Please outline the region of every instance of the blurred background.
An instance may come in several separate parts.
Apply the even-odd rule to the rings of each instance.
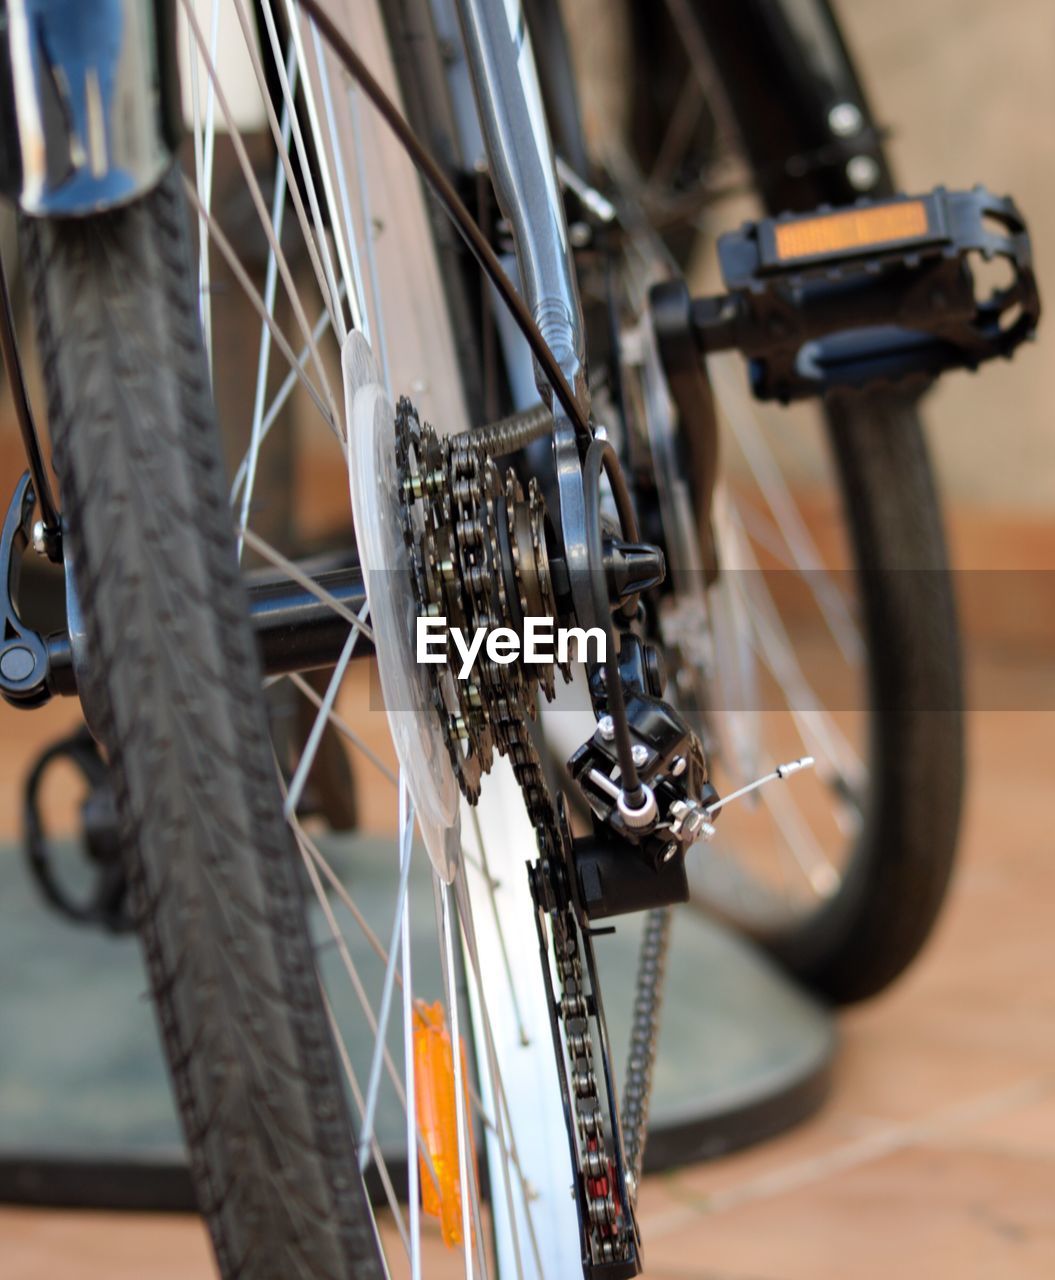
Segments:
[[[761,1148],[650,1180],[642,1192],[641,1213],[649,1276],[678,1280],[824,1280],[828,1277],[1039,1278],[1055,1275],[1055,1210],[1051,1196],[1055,1141],[1055,933],[1050,924],[1055,885],[1051,771],[1055,724],[1055,343],[1048,318],[1035,345],[977,375],[949,374],[924,402],[929,438],[943,495],[964,625],[969,687],[968,785],[962,853],[948,908],[925,955],[891,992],[842,1016],[832,1099],[815,1119]],[[890,128],[889,146],[902,190],[985,185],[1013,195],[1031,225],[1042,302],[1055,295],[1055,7],[1047,0],[995,5],[979,0],[840,0],[837,7],[879,120]],[[0,1276],[7,1280],[68,1276],[183,1278],[211,1275],[202,1231],[193,1219],[0,1209]],[[75,704],[58,702],[29,716],[0,705],[0,838],[4,858],[18,853],[24,773],[46,744],[79,721]],[[620,82],[610,74],[620,33],[604,0],[568,1],[568,17],[588,79],[587,126],[602,131],[620,108]],[[806,510],[824,511],[817,432],[795,429],[796,415],[774,410],[774,437]],[[0,475],[6,495],[23,467],[14,425],[6,404],[0,424]],[[47,795],[55,830],[72,829],[78,796],[59,782]],[[0,1119],[18,1100],[3,1072],[5,1043],[0,999]],[[750,210],[734,202],[715,208],[709,230],[734,226]],[[695,268],[702,285],[715,279],[712,252],[704,246]],[[0,979],[0,993],[18,985],[21,974],[9,968]],[[304,482],[306,507],[330,500]]]

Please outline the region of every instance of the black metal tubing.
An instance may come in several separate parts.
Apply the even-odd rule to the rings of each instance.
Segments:
[[[324,601],[291,580],[284,579],[253,583],[249,587],[250,619],[257,636],[264,672],[268,676],[335,666],[348,637],[349,622]],[[357,566],[349,569],[339,569],[318,575],[312,579],[350,612],[358,614],[365,602],[366,594],[362,570]],[[374,653],[373,642],[363,634],[356,645],[353,658],[367,657]]]
[[[5,269],[0,260],[0,351],[7,374],[12,398],[34,490],[40,506],[48,558],[55,562],[61,562],[61,518],[54,498],[26,385]]]
[[[251,581],[248,590],[251,622],[255,630],[264,674],[269,676],[333,667],[338,660],[348,636],[350,622],[312,592],[287,578],[279,579]],[[49,666],[47,688],[53,696],[77,696],[71,641],[66,633],[56,633],[45,639]],[[362,570],[357,566],[314,575],[313,581],[352,613],[359,613],[366,599]],[[354,659],[373,655],[373,642],[363,635],[354,650]]]
[[[760,193],[769,212],[807,211],[822,203],[847,204],[864,195],[875,198],[893,195],[896,187],[882,148],[882,139],[829,0],[688,0],[687,4],[703,38],[709,62],[734,117]],[[852,158],[866,154],[877,164],[877,181],[865,190],[851,184],[845,167]],[[859,110],[863,127],[843,137],[834,132],[829,121],[833,106],[850,104]]]

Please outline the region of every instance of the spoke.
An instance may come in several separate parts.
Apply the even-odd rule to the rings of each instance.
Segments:
[[[188,54],[192,111],[192,123],[195,177],[199,190],[204,190],[204,155],[199,63],[199,58],[192,31],[188,30]],[[206,305],[208,272],[208,243],[207,224],[204,217],[199,216],[199,256],[198,289],[199,321],[201,325],[211,381],[212,374],[211,307]]]
[[[305,379],[304,367],[309,355],[309,349],[306,344],[291,362],[292,366],[263,417],[259,433],[261,446],[288,400],[298,381]],[[248,474],[248,453],[238,467],[231,491],[232,505],[237,499]],[[318,342],[329,323],[329,313],[324,307],[312,331],[313,339]],[[324,419],[335,434],[339,434],[336,424],[324,413]],[[320,401],[316,397],[316,403],[322,408]]]
[[[305,863],[311,884],[324,915],[332,939],[357,998],[372,1035],[377,1036],[377,1019],[368,998],[356,965],[324,889],[314,862],[305,849],[301,848],[302,859]],[[383,1051],[386,1070],[403,1110],[408,1110],[407,1094],[386,1046]]]
[[[815,896],[822,899],[832,897],[841,885],[841,875],[824,853],[813,831],[794,798],[788,794],[787,788],[776,787],[763,789],[761,798],[781,832],[781,845],[789,851]]]
[[[376,1041],[378,1023],[353,958],[318,874],[314,859],[310,856],[302,837],[302,830],[296,822],[291,824],[313,891],[322,911],[334,946],[339,956],[370,1030]],[[401,1108],[409,1118],[414,1109],[414,1105],[408,1105],[408,1090],[412,1098],[412,1077],[404,1084],[397,1072],[389,1051],[386,1045],[383,1050],[385,1070]],[[417,1147],[433,1182],[438,1186],[438,1180],[430,1154],[419,1136]],[[404,999],[408,990],[406,962],[404,957]],[[404,925],[409,915],[409,896],[404,908]],[[278,776],[280,789],[284,789],[280,770]]]
[[[852,787],[858,783],[863,772],[862,762],[828,713],[822,709],[818,698],[802,672],[794,655],[786,646],[786,636],[781,636],[782,626],[766,593],[749,591],[742,594],[751,622],[753,647],[770,673],[780,686],[790,713],[804,743],[818,761],[818,773],[830,784],[841,780]]]
[[[371,341],[371,331],[366,309],[366,300],[361,272],[355,227],[351,212],[345,167],[342,161],[339,132],[336,120],[328,61],[316,24],[311,20],[310,27],[313,44],[313,51],[322,91],[331,147],[335,164],[344,227],[351,258],[351,268],[354,281],[354,291],[345,276],[344,284],[348,292],[354,327],[361,330],[368,343]],[[353,143],[358,151],[359,139],[356,133]],[[342,257],[342,270],[348,271]]]
[[[494,1092],[495,1135],[502,1155],[502,1171],[507,1213],[513,1240],[513,1252],[516,1262],[518,1280],[524,1280],[517,1214],[513,1195],[510,1165],[516,1170],[526,1224],[538,1275],[543,1275],[540,1250],[535,1234],[530,1195],[517,1154],[512,1122],[498,1061],[479,959],[467,881],[463,869],[455,881],[459,904],[462,934],[474,979],[479,1003],[479,1011],[490,1077]]]
[[[375,1044],[369,1074],[364,1115],[360,1138],[359,1157],[360,1170],[365,1172],[369,1158],[373,1127],[382,1069],[382,1050],[386,1040],[395,976],[398,943],[407,899],[414,829],[412,800],[407,799],[408,820],[402,824],[400,843],[400,874],[398,894],[379,1012],[379,1031]]]
[[[364,1099],[353,1067],[348,1049],[324,987],[320,983],[323,1002],[328,1021],[337,1047],[340,1060],[362,1123]],[[372,1150],[387,1201],[405,1248],[409,1254],[409,1239],[406,1226],[380,1145],[375,1139],[372,1144]]]
[[[319,380],[329,404],[329,418],[335,423],[340,421],[336,401],[328,380],[320,353],[311,336],[311,331],[289,265],[278,241],[251,162],[224,93],[214,60],[209,55],[194,10],[192,0],[182,0],[184,10],[206,66],[250,195],[265,234],[275,252],[279,271],[304,340],[308,343]],[[269,94],[265,93],[264,104],[273,125],[277,145],[280,140],[280,133]],[[253,38],[248,39],[248,48],[255,63],[260,62]],[[290,183],[290,193],[296,206],[300,203],[294,182]],[[245,30],[245,18],[240,0],[236,10]],[[310,255],[315,251],[309,234],[306,243]],[[217,231],[214,220],[207,213],[211,230]],[[204,212],[204,207],[195,195],[195,202]]]
[[[357,85],[353,83],[347,88],[353,131],[354,147],[356,159],[360,214],[363,230],[372,301],[376,323],[377,344],[386,387],[391,397],[392,388],[382,296],[379,280],[369,182],[366,169],[360,104],[361,96]]]
[[[328,860],[311,837],[304,829],[296,815],[292,815],[289,821],[294,830],[337,896],[359,926],[369,944],[382,963],[388,965],[389,955]],[[401,986],[402,980],[397,971],[395,975],[395,982]]]
[[[286,338],[268,312],[264,302],[213,215],[206,212],[192,183],[185,177],[184,184],[188,197],[200,216],[206,220],[211,235],[250,302],[272,334],[274,341],[308,392],[323,418],[336,434],[340,434],[339,420],[329,387],[324,376],[324,390],[331,402],[329,407],[293,352]],[[318,351],[313,338],[308,345],[314,362],[318,363]]]
[[[520,1007],[513,976],[512,966],[500,920],[496,895],[497,883],[491,872],[477,812],[475,806],[471,811],[471,818],[480,854],[479,872],[485,883],[490,906],[494,917],[510,998],[516,1019],[519,1043],[526,1046],[529,1042]]]
[[[771,520],[751,502],[739,497],[733,499],[742,525],[751,540],[770,554],[784,570],[797,571],[798,567],[792,556],[775,523]]]
[[[303,90],[309,123],[317,144],[315,156],[330,216],[330,226],[350,304],[353,310],[353,324],[358,328],[362,328],[362,319],[357,307],[358,296],[354,284],[355,277],[348,258],[348,247],[340,231],[338,204],[334,192],[330,161],[322,144],[323,133],[311,78],[306,73],[303,79]],[[300,25],[295,9],[295,0],[284,0],[286,14],[301,65],[307,68],[307,63]],[[317,48],[321,48],[313,19],[309,20]],[[271,11],[271,0],[264,0],[266,10]],[[323,65],[317,65],[319,75],[323,74]],[[334,161],[340,162],[340,154],[335,152]],[[308,181],[314,182],[309,174]]]
[[[402,915],[401,939],[403,979],[402,1002],[404,1041],[405,1075],[408,1103],[406,1110],[406,1140],[411,1248],[410,1255],[412,1280],[421,1280],[420,1197],[418,1161],[415,1157],[417,1142],[414,1063],[411,925],[410,902],[406,900]],[[401,773],[399,787],[399,835],[401,849],[413,832],[413,810],[404,776]]]
[[[269,322],[262,323],[249,450],[247,454],[245,486],[240,515],[241,527],[248,525],[250,508],[254,491],[259,452],[263,436],[263,425],[271,347],[271,330]],[[286,202],[286,170],[276,161],[274,191],[271,214],[277,242],[281,240]],[[263,301],[267,314],[273,323],[278,278],[277,273],[277,259],[274,249],[269,246]],[[288,149],[290,123],[289,106],[284,104],[282,124],[283,137]],[[296,70],[292,49],[288,56],[287,75],[295,82]],[[237,547],[239,562],[243,556],[244,538],[239,534]]]
[[[677,96],[654,160],[648,173],[645,186],[646,191],[654,190],[667,183],[677,161],[684,156],[705,106],[696,75],[690,74],[685,77]]]
[[[863,647],[859,633],[843,597],[828,574],[815,543],[807,528],[746,397],[734,380],[726,361],[710,361],[708,367],[718,389],[722,407],[731,430],[769,508],[796,567],[806,580],[845,661],[857,666],[862,661]]]
[[[314,180],[312,160],[321,158],[311,154],[305,143],[298,110],[284,72],[281,50],[271,0],[261,0],[258,11],[264,18],[274,66],[279,78],[283,97],[290,110],[294,143],[298,158],[299,174],[294,176],[290,155],[279,150],[280,157],[287,170],[290,191],[298,208],[303,234],[313,258],[320,287],[329,300],[335,331],[342,341],[346,331],[344,313],[339,301],[336,276]],[[256,42],[256,31],[245,0],[236,0],[236,10],[245,35],[276,145],[280,147],[281,137],[271,95],[267,90],[267,78]],[[298,66],[302,68],[299,87],[306,102],[311,98],[296,15],[290,17],[290,36],[296,51]],[[310,226],[299,194],[300,183],[305,189],[313,220]],[[320,136],[313,124],[313,138]]]
[[[716,150],[720,153],[728,152],[739,139],[739,129],[734,115],[725,97],[720,91],[720,82],[715,70],[700,22],[693,12],[689,0],[666,0],[666,5],[688,57],[690,66],[717,127],[718,133]]]
[[[763,580],[759,566],[736,514],[731,512],[731,522],[739,532],[739,550],[744,562],[743,572],[737,574],[734,585],[749,614],[757,651],[780,686],[788,707],[806,744],[818,759],[819,771],[833,770],[848,784],[857,784],[863,774],[862,762],[830,715],[821,708],[821,703],[799,665],[792,643]]]
[[[215,143],[215,95],[213,82],[210,77],[206,92],[206,106],[201,181],[198,187],[202,194],[204,208],[207,214],[211,212],[214,177]],[[203,327],[211,377],[213,362],[212,327],[211,274],[208,241],[206,236],[200,252]],[[210,57],[215,65],[218,50],[220,6],[217,0],[213,0],[209,43]]]
[[[349,633],[341,654],[331,676],[326,692],[304,747],[285,800],[285,814],[287,818],[297,810],[308,775],[313,764],[334,702],[361,633],[353,628]],[[364,620],[368,610],[368,602],[364,602],[359,619]]]
[[[332,706],[327,713],[334,728],[349,740],[394,786],[397,782],[396,775],[338,713]],[[301,693],[319,709],[323,710],[323,699],[313,687],[297,672],[291,672],[286,676]]]
[[[328,606],[368,640],[374,641],[373,629],[364,621],[366,605],[358,616],[307,574],[293,561],[289,559],[250,529],[244,527],[241,532],[250,548],[267,561],[283,571],[288,577]]]

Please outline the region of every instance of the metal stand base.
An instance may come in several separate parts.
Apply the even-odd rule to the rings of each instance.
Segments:
[[[0,853],[0,970],[10,977],[0,1001],[5,1050],[0,1057],[0,1201],[47,1206],[190,1211],[195,1208],[136,941],[73,927],[39,903],[20,858],[9,848]],[[814,1110],[825,1097],[835,1042],[831,1019],[749,944],[685,908],[675,918],[645,1164],[647,1172],[716,1156],[784,1131]],[[595,940],[619,1079],[629,1032],[630,1002],[615,995],[633,991],[640,919],[619,919],[616,935]],[[368,914],[372,895],[391,897],[394,860],[389,844],[348,839],[326,843],[338,871],[353,868],[357,899]],[[380,963],[350,924],[346,937],[375,1006],[382,974]],[[416,913],[422,959],[415,974],[427,977],[436,954],[432,912]],[[378,1136],[401,1135],[403,1121],[394,1107],[378,1116]],[[371,1046],[362,1045],[356,1065],[365,1079]],[[398,1187],[400,1161],[390,1169]]]

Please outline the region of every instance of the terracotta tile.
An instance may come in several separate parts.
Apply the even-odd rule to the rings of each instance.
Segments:
[[[214,1280],[215,1274],[205,1230],[196,1218],[166,1215],[39,1211],[0,1209],[0,1237],[3,1241],[0,1271],[6,1280],[120,1280]]]
[[[1053,1080],[1039,1099],[996,1115],[987,1117],[975,1124],[933,1140],[934,1144],[957,1149],[968,1147],[977,1151],[995,1151],[1005,1154],[1019,1154],[1048,1159],[1053,1164],[1052,1175],[1055,1180],[1055,1080]]]
[[[1051,1208],[1051,1162],[1018,1155],[913,1147],[787,1194],[712,1215],[701,1202],[692,1217],[665,1236],[657,1227],[648,1243],[647,1274],[655,1280],[708,1276],[778,1277],[782,1280],[888,1280],[892,1275],[907,1280],[954,1277],[958,1280],[1038,1280],[1055,1272],[1055,1214]]]

